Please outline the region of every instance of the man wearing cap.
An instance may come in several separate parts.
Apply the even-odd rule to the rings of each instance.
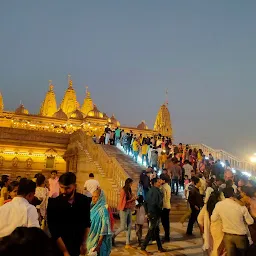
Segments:
[[[49,231],[50,231],[52,238],[56,241],[62,256],[75,256],[84,255],[87,253],[86,242],[90,228],[90,203],[89,199],[85,196],[81,194],[76,192],[76,178],[75,174],[71,172],[68,172],[60,176],[59,180],[60,190],[60,194],[58,197],[49,199],[47,211]]]

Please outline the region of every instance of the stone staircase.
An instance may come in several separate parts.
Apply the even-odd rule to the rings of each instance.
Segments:
[[[182,191],[178,196],[174,195],[172,195],[171,199],[171,203],[170,220],[172,222],[179,222],[182,216],[187,213],[188,209],[186,200],[182,197],[181,193],[183,193]]]
[[[102,145],[102,146],[104,150],[107,154],[108,156],[116,158],[116,159],[129,176],[134,180],[134,183],[138,184],[139,178],[142,171],[145,170],[145,167],[143,167],[135,162],[133,160],[131,157],[123,153],[121,150],[114,146],[108,145]]]
[[[102,145],[102,147],[108,156],[116,158],[116,159],[129,176],[134,180],[134,184],[133,191],[136,191],[139,179],[140,173],[146,168],[134,162],[132,158],[129,156],[123,153],[121,150],[114,146],[108,145]],[[170,222],[178,222],[181,218],[187,211],[187,205],[186,201],[183,197],[183,192],[180,192],[178,196],[172,194],[171,201]]]

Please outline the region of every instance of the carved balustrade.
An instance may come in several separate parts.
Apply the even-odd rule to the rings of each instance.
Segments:
[[[102,169],[105,177],[100,177],[99,182],[104,185],[104,179],[108,179],[113,184],[112,188],[108,189],[104,189],[105,194],[107,199],[108,206],[115,212],[118,204],[119,198],[119,194],[120,190],[124,185],[125,181],[129,176],[125,171],[118,161],[113,157],[109,156],[99,144],[95,144],[90,136],[86,135],[83,131],[79,130],[72,134],[70,141],[75,142],[73,141],[79,142],[80,147],[87,151],[94,162],[98,163]]]

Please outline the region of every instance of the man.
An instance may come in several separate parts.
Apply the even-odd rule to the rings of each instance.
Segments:
[[[56,242],[63,256],[76,256],[83,255],[87,253],[86,243],[88,235],[90,228],[90,203],[89,199],[85,196],[81,194],[76,192],[76,178],[75,174],[71,172],[68,172],[61,175],[59,179],[60,189],[60,195],[56,198],[50,198],[48,204],[47,212],[48,218],[48,226],[52,237]]]
[[[133,153],[135,161],[136,163],[137,161],[137,160],[139,153],[139,148],[140,146],[138,140],[135,138],[132,144]]]
[[[115,144],[117,147],[117,143],[120,143],[121,133],[121,131],[119,127],[117,127],[115,131]]]
[[[151,163],[151,157],[153,149],[152,145],[149,145],[148,154],[148,163],[152,164]]]
[[[152,151],[151,158],[151,165],[154,170],[158,170],[158,152],[159,151],[156,150]]]
[[[245,206],[242,206],[235,201],[234,194],[234,190],[231,186],[223,189],[223,192],[226,199],[216,204],[215,208],[211,217],[211,221],[214,222],[221,218],[222,225],[222,229],[224,233],[224,242],[227,254],[225,255],[230,256],[241,255],[245,255],[249,245],[248,242],[247,232],[247,228],[246,224],[251,226],[254,222],[254,221],[250,214]]]
[[[148,161],[148,153],[149,147],[145,142],[144,140],[142,147],[141,146],[142,161],[142,166],[144,163],[144,159],[146,159],[146,164],[148,165],[149,164]]]
[[[234,188],[234,193],[237,194],[237,187],[234,183],[234,175],[232,171],[228,169],[224,172],[224,177],[225,183],[220,186],[221,191],[222,190],[227,187],[226,186],[227,181],[229,184],[231,181],[232,185],[231,183],[233,190]]]
[[[36,184],[31,180],[24,178],[20,180],[17,195],[17,197],[14,197],[12,201],[0,207],[0,238],[9,235],[18,227],[35,227],[39,228],[40,227],[38,219],[38,214],[35,206],[29,204],[33,201],[36,188]]]
[[[147,251],[146,250],[147,244],[148,246],[150,239],[151,241],[154,237],[157,243],[159,253],[160,252],[166,252],[165,248],[164,250],[160,239],[160,231],[159,227],[161,215],[163,204],[163,196],[160,190],[161,184],[162,184],[162,180],[158,178],[154,178],[151,182],[152,182],[152,188],[150,189],[146,198],[145,205],[145,210],[147,214],[149,221],[149,229],[146,236],[142,246],[141,247],[141,252],[145,255],[149,255]]]
[[[129,133],[126,133],[124,132],[121,138],[121,144],[125,152],[128,153],[128,147],[127,146]]]
[[[178,164],[179,162],[177,158],[173,158],[172,160],[173,164],[170,168],[171,177],[172,181],[172,191],[173,193],[175,192],[175,194],[178,195],[179,181],[181,177],[182,173],[181,167]],[[176,193],[174,189],[174,185],[176,185]]]
[[[59,196],[59,185],[58,180],[59,180],[57,176],[57,172],[58,171],[55,170],[51,171],[51,178],[49,178],[49,186],[50,190],[49,193],[49,197],[55,198]]]
[[[165,233],[164,240],[162,241],[166,242],[170,242],[170,222],[169,217],[171,206],[171,202],[170,204],[171,198],[171,189],[169,184],[170,180],[168,174],[162,174],[161,173],[160,178],[163,182],[162,188],[163,198],[163,208],[161,218],[162,223]]]
[[[99,187],[100,189],[100,185],[97,179],[96,181],[94,178],[94,174],[92,173],[90,173],[89,176],[89,180],[86,181],[84,185],[84,189],[88,191],[89,191],[89,192],[92,196],[93,192],[95,192]]]
[[[184,175],[186,176],[187,174],[189,181],[191,178],[191,172],[193,171],[193,167],[192,166],[188,160],[185,160],[184,163],[183,168],[185,172]]]
[[[150,174],[151,174],[153,169],[150,166],[146,169],[148,170],[142,171],[142,172],[140,176],[140,184],[142,185],[143,191],[143,197],[146,199],[148,191],[149,191],[150,187]]]
[[[189,192],[188,201],[190,205],[191,211],[191,213],[187,228],[187,230],[186,234],[190,236],[193,235],[193,228],[194,224],[196,221],[201,207],[203,207],[204,203],[202,198],[199,192],[199,189],[201,185],[200,179],[197,177],[192,177],[191,179],[191,183],[189,187]]]
[[[105,144],[108,145],[110,137],[111,130],[108,125],[105,129]]]

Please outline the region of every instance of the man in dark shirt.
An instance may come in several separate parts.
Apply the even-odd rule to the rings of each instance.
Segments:
[[[189,202],[191,210],[191,215],[188,223],[186,235],[194,235],[192,234],[193,230],[193,226],[197,219],[201,207],[203,207],[204,203],[202,197],[199,192],[199,188],[201,185],[200,179],[199,178],[194,176],[191,179],[192,184],[191,184],[188,189],[189,191],[188,203]]]
[[[181,167],[179,165],[178,166],[179,162],[177,158],[173,158],[172,160],[173,164],[169,168],[171,176],[172,182],[172,193],[176,192],[174,193],[177,195],[178,195],[179,181],[181,179],[182,171]],[[176,185],[176,191],[174,191],[174,185]]]
[[[163,205],[163,196],[161,190],[160,192],[160,188],[161,186],[163,181],[162,180],[158,178],[154,178],[151,182],[152,182],[152,186],[147,195],[145,203],[145,210],[148,216],[149,222],[149,229],[143,244],[141,248],[141,252],[145,255],[148,255],[146,248],[149,243],[149,241],[153,239],[153,237],[154,237],[157,243],[158,248],[159,252],[166,252],[165,248],[164,250],[160,239],[160,230],[159,228],[161,216]]]
[[[50,198],[48,204],[47,213],[49,230],[53,239],[56,241],[62,256],[75,256],[84,255],[87,253],[86,242],[87,238],[90,228],[90,203],[89,199],[85,196],[81,194],[76,192],[76,178],[75,174],[71,172],[68,172],[60,176],[59,180],[60,188],[60,195],[56,198]]]
[[[150,174],[151,174],[153,170],[152,167],[149,166],[147,169],[148,170],[145,170],[141,173],[140,178],[140,184],[142,185],[143,189],[144,198],[148,197],[147,196],[147,194],[150,188]]]

